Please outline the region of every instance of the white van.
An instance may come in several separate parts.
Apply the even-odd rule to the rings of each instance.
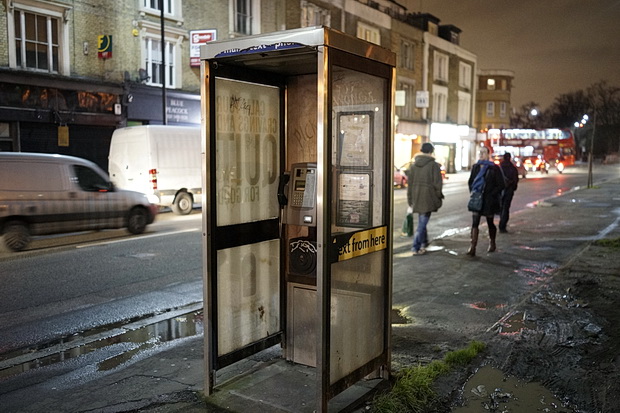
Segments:
[[[114,131],[111,142],[109,156],[109,172],[112,180],[118,187],[145,193],[151,202],[163,207],[171,207],[174,213],[185,215],[190,213],[195,202],[199,203],[202,192],[202,179],[200,127],[192,127],[157,125],[145,125],[120,128]]]
[[[103,170],[93,163],[84,159],[69,156],[33,153],[0,152],[0,233],[5,245],[13,251],[20,251],[28,245],[32,235],[41,235],[91,230],[109,229],[126,227],[130,233],[137,234],[144,232],[147,225],[153,222],[158,208],[151,204],[145,195],[137,192],[120,190],[114,187]]]

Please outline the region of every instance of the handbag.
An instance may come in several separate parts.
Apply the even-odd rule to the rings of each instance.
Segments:
[[[483,196],[482,192],[472,192],[468,203],[468,210],[474,212],[480,212],[482,209],[483,200]]]

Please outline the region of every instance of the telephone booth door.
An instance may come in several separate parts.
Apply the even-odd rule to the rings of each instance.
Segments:
[[[266,73],[230,70],[206,66],[204,77],[209,99],[205,106],[207,110],[204,173],[206,190],[203,211],[203,225],[207,243],[204,265],[208,278],[205,287],[206,304],[205,314],[211,324],[204,334],[210,356],[206,363],[213,370],[224,367],[280,342],[282,338],[280,260],[281,253],[280,230],[280,209],[277,193],[281,173],[282,143],[282,100],[283,90],[277,79]]]

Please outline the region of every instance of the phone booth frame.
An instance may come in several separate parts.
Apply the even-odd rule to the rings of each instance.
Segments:
[[[328,401],[368,375],[389,378],[391,355],[392,228],[395,55],[389,50],[326,27],[312,27],[208,43],[201,48],[203,163],[203,251],[206,394],[214,394],[216,371],[279,343],[287,360],[316,367],[316,411],[327,411]],[[287,223],[286,205],[278,205],[290,166],[303,160],[316,169],[315,217],[303,223]],[[299,276],[289,271],[291,258],[288,247],[294,236],[315,241],[316,269],[308,276]],[[281,181],[274,182],[275,173]]]

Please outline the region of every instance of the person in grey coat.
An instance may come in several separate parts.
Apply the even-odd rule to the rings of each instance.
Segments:
[[[434,148],[431,143],[424,143],[421,148],[421,153],[417,154],[407,172],[408,178],[408,189],[407,193],[408,203],[414,213],[418,213],[419,217],[418,224],[414,237],[412,249],[414,255],[421,255],[425,253],[429,242],[428,240],[427,227],[432,212],[436,212],[442,205],[443,196],[442,189],[443,184],[440,164],[436,162],[432,155]]]

